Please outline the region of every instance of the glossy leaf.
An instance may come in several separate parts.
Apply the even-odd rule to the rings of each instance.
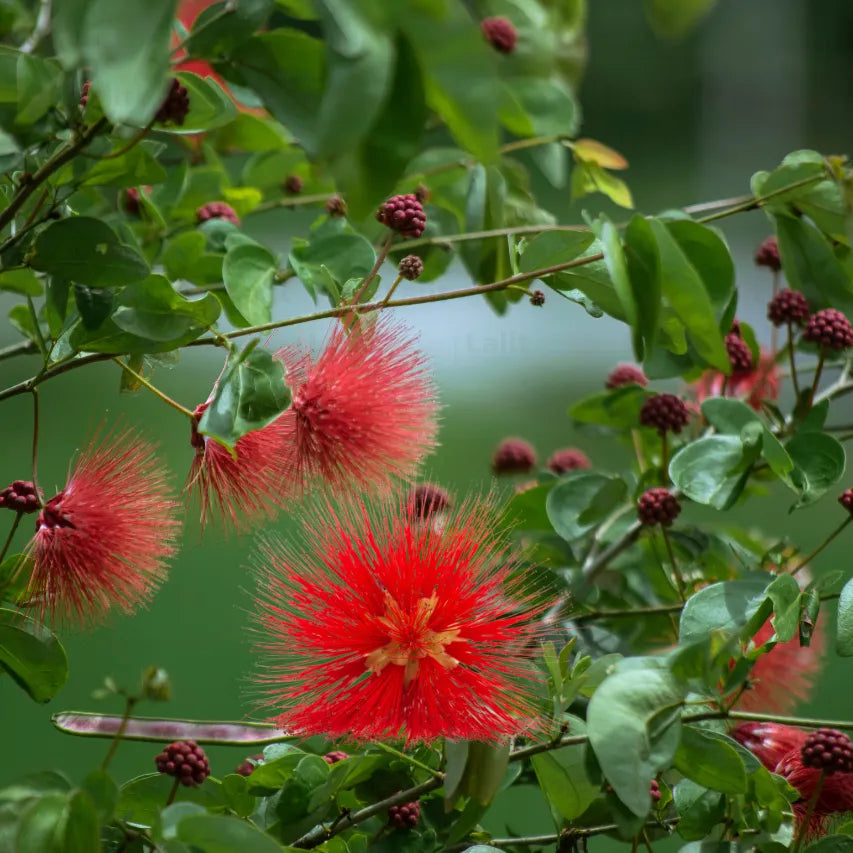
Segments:
[[[159,773],[148,773],[134,778],[121,786],[118,802],[115,811],[118,818],[151,827],[159,818],[160,811],[164,806],[173,786],[173,778]],[[219,782],[209,777],[199,786],[193,787],[179,786],[174,798],[174,802],[191,802],[204,806],[207,810],[219,808],[223,805]]]
[[[122,245],[114,231],[101,220],[83,216],[69,218],[55,222],[39,234],[34,246],[34,255],[29,263],[34,269],[91,287],[114,287],[131,283],[146,277],[149,273],[148,263],[129,246]]]
[[[570,473],[549,492],[546,502],[548,517],[556,532],[567,541],[572,541],[582,536],[604,518],[624,499],[627,492],[627,486],[621,478],[594,472],[579,471]]]
[[[68,662],[64,648],[54,634],[45,627],[26,616],[13,610],[2,608],[0,612],[0,669],[8,673],[30,696],[34,701],[44,703],[53,698],[65,684],[68,676]]]
[[[769,575],[757,574],[746,578],[712,584],[700,590],[688,599],[680,618],[679,633],[679,644],[686,645],[700,641],[714,631],[738,633],[754,618],[766,600],[766,588],[773,578]]]
[[[825,433],[817,432],[800,432],[787,442],[785,448],[795,466],[790,475],[794,488],[801,492],[801,496],[795,507],[801,507],[814,502],[842,478],[845,468],[845,453],[843,445],[835,438]]]
[[[254,325],[271,322],[272,296],[272,289],[277,266],[276,258],[270,251],[256,244],[241,244],[228,251],[222,264],[222,274],[227,292],[236,307],[247,322]]]
[[[842,589],[838,604],[836,650],[839,655],[847,657],[853,655],[853,580],[849,580]]]
[[[564,818],[571,821],[583,814],[600,792],[600,784],[589,778],[585,744],[577,744],[531,756],[531,762],[543,793]],[[571,731],[575,734],[584,734],[587,728],[581,720],[573,719]]]
[[[162,126],[161,131],[176,134],[189,134],[212,130],[225,125],[234,120],[238,113],[233,101],[217,82],[210,78],[204,78],[192,73],[182,71],[175,76],[187,90],[190,107],[182,125],[167,124]]]
[[[748,447],[738,436],[726,435],[705,436],[685,446],[675,455],[670,464],[669,472],[673,481],[686,496],[698,503],[710,505],[718,509],[726,509],[739,497],[746,483],[751,465],[758,456],[759,448],[754,444]]]
[[[726,373],[731,369],[709,293],[701,276],[669,229],[660,220],[648,220],[657,242],[660,257],[663,294],[686,327],[689,338],[699,354],[712,366]]]
[[[623,804],[636,816],[646,816],[651,806],[650,781],[659,771],[670,766],[680,740],[681,731],[680,712],[683,688],[653,659],[634,658],[617,664],[615,673],[604,680],[593,695],[588,708],[587,727],[590,743],[606,778]]]
[[[707,788],[732,794],[747,794],[746,772],[743,761],[734,747],[718,738],[710,736],[696,726],[683,726],[681,736],[681,741],[674,757],[674,767],[686,777]]]
[[[251,345],[232,358],[224,376],[217,385],[211,402],[199,422],[199,432],[215,439],[232,449],[239,438],[250,431],[263,428],[279,416],[290,403],[291,395],[285,383],[283,364],[269,352]]]
[[[92,0],[86,6],[85,25],[79,30],[81,51],[91,71],[92,85],[97,92],[105,112],[112,121],[145,126],[160,106],[168,90],[166,76],[170,62],[170,34],[178,0],[124,0],[119,4],[106,0]]]
[[[234,817],[211,815],[191,815],[183,819],[178,826],[177,837],[188,844],[210,853],[282,853],[282,848],[269,836],[251,824]]]

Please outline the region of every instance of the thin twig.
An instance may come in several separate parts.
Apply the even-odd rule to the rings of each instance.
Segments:
[[[25,54],[32,53],[44,38],[49,34],[51,27],[51,0],[40,0],[39,10],[35,26],[31,34],[21,46],[20,51]]]
[[[121,723],[113,739],[102,763],[101,769],[106,770],[116,751],[132,714],[135,705],[138,700],[136,696],[126,696],[125,708]]]
[[[163,392],[151,383],[140,374],[131,368],[117,357],[113,357],[113,360],[126,372],[138,382],[145,387],[168,405],[180,412],[191,420],[195,419],[193,413],[188,409],[178,403]]]

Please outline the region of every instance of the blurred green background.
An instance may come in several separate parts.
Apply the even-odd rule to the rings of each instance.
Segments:
[[[847,0],[724,0],[694,35],[679,44],[659,41],[646,24],[639,0],[590,3],[590,62],[580,95],[585,115],[582,133],[619,149],[632,164],[626,175],[639,209],[646,212],[745,193],[753,171],[774,167],[787,152],[806,147],[829,153],[853,152],[853,118],[849,96],[853,79],[853,5]],[[31,770],[54,766],[78,779],[101,759],[108,743],[65,737],[50,726],[49,715],[64,708],[119,712],[120,700],[96,701],[90,696],[106,676],[133,688],[142,669],[152,663],[170,672],[174,696],[169,704],[140,707],[140,713],[189,718],[242,719],[252,711],[247,694],[253,662],[245,630],[252,538],[223,540],[213,529],[202,539],[196,520],[189,518],[182,551],[165,586],[147,611],[89,633],[64,635],[72,670],[68,685],[48,706],[36,706],[8,680],[0,681],[0,726],[7,733],[0,783]],[[457,490],[490,488],[490,450],[505,434],[523,435],[536,445],[543,459],[559,446],[582,445],[597,466],[617,468],[624,462],[621,452],[597,436],[573,430],[565,413],[571,400],[600,388],[610,366],[631,358],[627,330],[609,319],[592,320],[579,307],[553,296],[542,310],[520,302],[503,320],[494,316],[485,301],[470,299],[406,309],[402,317],[417,330],[432,361],[444,409],[440,450],[427,462],[427,477]],[[156,437],[179,486],[192,460],[188,424],[148,394],[118,395],[119,371],[115,365],[99,365],[43,385],[40,480],[47,493],[63,484],[70,458],[98,422],[126,418]],[[835,525],[838,511],[833,498],[788,517],[789,496],[775,492],[768,500],[753,500],[737,510],[736,522],[761,527],[777,539],[786,534],[807,550]],[[723,227],[737,261],[742,317],[768,337],[763,315],[771,280],[752,265],[752,253],[769,228],[757,212],[725,221]],[[204,400],[220,369],[220,354],[201,349],[184,352],[179,369],[158,371],[156,382],[189,408]],[[3,403],[0,484],[29,474],[31,400],[22,397]],[[831,655],[808,711],[825,716],[850,716],[853,685],[847,687],[850,664]],[[286,253],[289,234],[305,229],[313,216],[290,212],[249,219],[246,230]],[[153,745],[123,744],[112,767],[121,780],[153,769]],[[312,305],[296,281],[278,290],[276,316],[309,312]],[[580,221],[580,209],[536,177],[536,191],[565,222]],[[816,572],[849,568],[850,537],[838,539],[815,563]],[[317,323],[274,335],[276,346],[295,340],[318,346],[328,327]],[[4,387],[34,373],[35,359],[0,362],[0,381]],[[245,757],[242,749],[211,749],[213,774],[223,776]],[[456,268],[432,290],[463,286],[466,278]],[[735,517],[691,510],[691,518],[721,525]],[[548,830],[538,818],[533,826],[513,825],[518,832]],[[31,529],[27,520],[17,540],[22,548]],[[8,327],[0,333],[0,346],[14,341]],[[841,403],[832,419],[851,420]]]

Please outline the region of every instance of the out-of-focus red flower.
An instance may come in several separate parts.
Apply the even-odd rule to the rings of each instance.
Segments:
[[[700,404],[707,398],[721,396],[725,384],[725,396],[732,398],[742,399],[757,411],[761,409],[761,400],[778,400],[780,389],[780,368],[767,352],[762,351],[758,366],[753,370],[733,372],[726,383],[726,378],[723,373],[713,370],[706,371],[691,387],[696,402]]]
[[[821,666],[825,643],[823,622],[817,621],[809,646],[800,646],[797,636],[787,642],[779,642],[769,651],[761,655],[755,662],[750,672],[751,687],[742,693],[736,706],[739,710],[789,713],[800,703],[809,698]],[[769,618],[755,636],[753,641],[757,646],[765,643],[774,633]]]
[[[198,500],[202,529],[214,515],[218,516],[226,532],[231,528],[240,533],[272,518],[294,492],[294,473],[290,466],[285,430],[279,419],[262,429],[250,432],[237,440],[234,457],[222,444],[199,433],[197,426],[203,413],[209,405],[209,401],[196,407],[190,440],[195,452],[186,488]]]
[[[320,478],[335,492],[388,489],[394,478],[412,479],[422,459],[436,444],[438,406],[424,358],[404,329],[380,319],[373,328],[364,323],[349,334],[341,325],[336,325],[319,357],[315,359],[293,347],[277,353],[285,365],[293,399],[291,406],[279,419],[289,431],[289,462],[304,486]]]
[[[34,561],[28,594],[46,617],[92,625],[102,621],[113,607],[129,613],[149,599],[166,575],[165,561],[175,553],[174,540],[178,532],[177,505],[168,488],[166,472],[157,459],[154,445],[130,428],[94,438],[76,460],[64,489],[45,504],[38,516],[35,535],[27,549]]]
[[[442,737],[493,741],[536,727],[533,697],[536,676],[530,658],[537,634],[536,614],[514,576],[518,560],[503,538],[494,511],[470,501],[448,511],[440,531],[424,524],[405,501],[387,497],[371,508],[358,498],[343,504],[318,503],[303,516],[303,544],[266,544],[256,602],[257,651],[264,657],[259,681],[266,693],[266,706],[287,729],[306,736],[317,734],[360,740],[402,737],[408,742],[433,740]]]
[[[733,738],[753,753],[767,769],[773,772],[781,760],[793,750],[800,750],[804,744],[808,735],[806,730],[771,722],[746,722],[736,726],[731,733]]]

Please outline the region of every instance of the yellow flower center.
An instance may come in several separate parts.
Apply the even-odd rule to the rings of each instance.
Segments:
[[[436,592],[429,598],[420,598],[416,603],[414,614],[406,613],[386,590],[385,597],[385,615],[378,618],[378,622],[388,630],[389,643],[365,655],[365,666],[372,674],[379,674],[389,663],[404,667],[404,687],[409,685],[417,678],[419,662],[426,658],[431,658],[448,670],[455,668],[459,662],[445,651],[446,646],[455,642],[465,642],[460,637],[460,628],[452,628],[439,632],[429,629],[429,623],[438,603]]]

